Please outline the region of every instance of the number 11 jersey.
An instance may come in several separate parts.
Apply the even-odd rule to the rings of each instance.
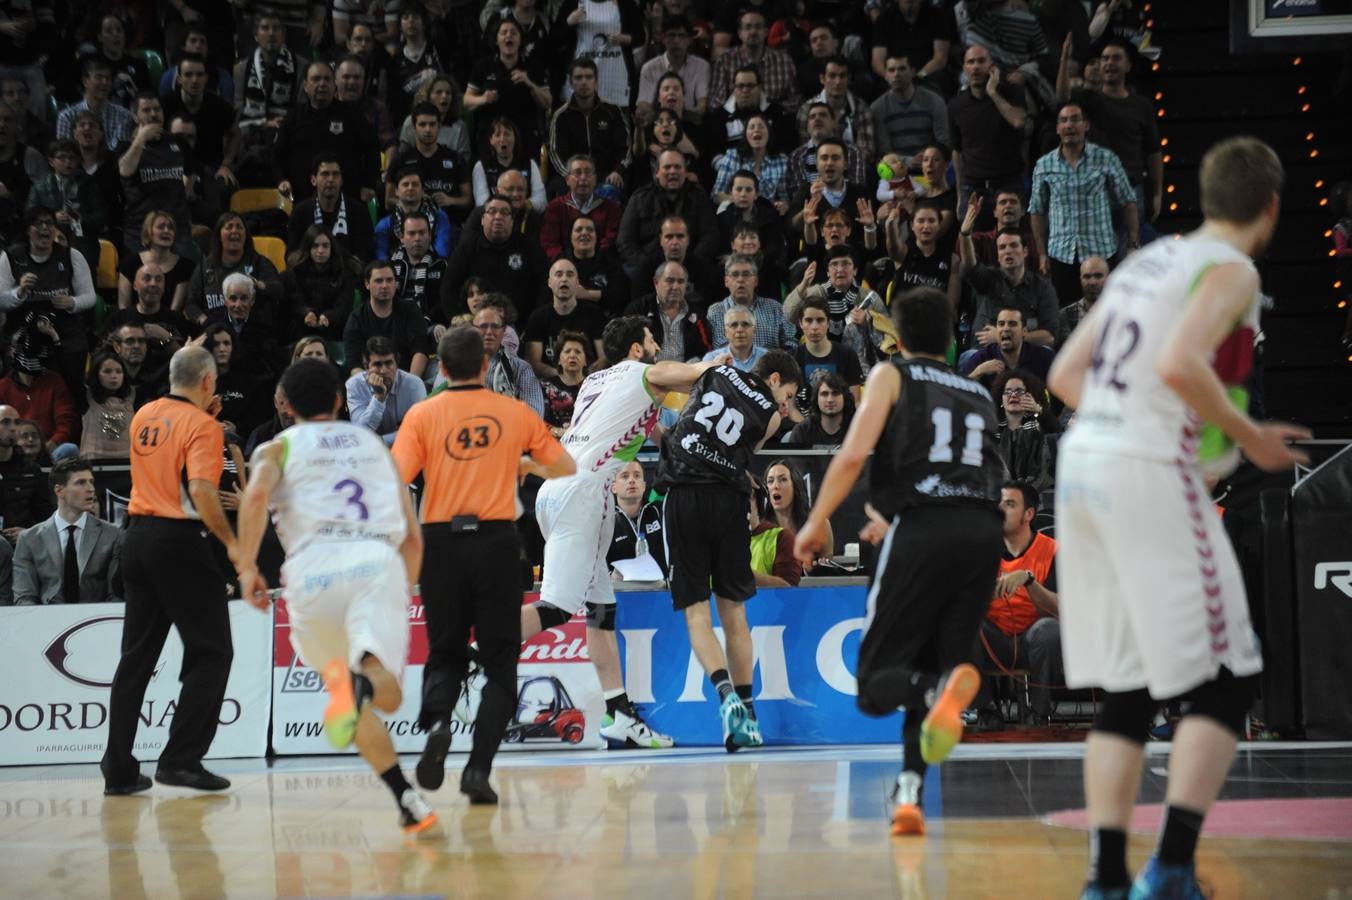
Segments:
[[[755,447],[761,440],[778,408],[770,388],[759,376],[722,365],[706,371],[695,383],[676,426],[664,436],[657,482],[658,491],[680,484],[726,484],[743,493],[750,493],[746,473]]]
[[[282,478],[272,499],[274,524],[284,548],[292,558],[312,544],[373,540],[387,542],[398,548],[407,532],[402,504],[404,488],[389,452],[374,432],[346,421],[299,423],[281,432],[276,439],[282,446]]]

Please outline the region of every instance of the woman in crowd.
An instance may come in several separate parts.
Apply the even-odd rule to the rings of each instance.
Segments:
[[[282,278],[271,261],[256,251],[244,219],[238,213],[226,212],[219,217],[212,232],[208,254],[192,276],[186,313],[190,321],[204,325],[212,311],[224,308],[223,282],[228,275],[241,271],[252,279],[256,291],[251,320],[266,325],[275,325],[281,316],[281,303],[284,293]]]
[[[578,272],[579,286],[577,296],[579,300],[598,304],[609,316],[620,315],[630,299],[630,283],[614,253],[597,253],[598,237],[595,221],[588,216],[582,215],[575,219],[570,229],[570,245],[563,255],[574,262]]]
[[[585,334],[572,331],[564,331],[559,334],[557,340],[557,374],[541,382],[545,401],[544,419],[555,437],[560,437],[571,423],[577,393],[586,375],[589,341]]]
[[[288,269],[284,275],[285,295],[290,306],[292,333],[317,334],[328,340],[341,340],[344,326],[353,306],[357,288],[357,278],[347,256],[322,225],[311,225],[304,233],[298,246],[287,257]]]
[[[522,60],[522,31],[514,19],[502,18],[496,26],[495,37],[496,54],[477,59],[471,70],[463,100],[464,107],[474,111],[476,132],[473,142],[476,152],[488,144],[493,121],[500,117],[517,122],[521,130],[520,146],[525,157],[531,159],[538,158],[542,139],[543,119],[553,108],[553,98],[542,66],[535,60]]]
[[[154,263],[159,266],[165,277],[164,302],[172,311],[182,311],[188,298],[190,282],[197,266],[195,262],[174,252],[174,246],[177,239],[177,226],[171,213],[160,210],[155,210],[146,214],[142,224],[141,240],[146,249],[136,253],[123,254],[119,260],[118,271],[118,308],[125,309],[135,305],[133,286],[137,270],[143,265]]]
[[[234,354],[234,339],[230,326],[218,321],[208,326],[203,333],[203,345],[213,356],[217,369],[217,394],[222,402],[218,417],[227,433],[246,436],[267,418],[272,394],[253,374],[232,365]]]
[[[1002,418],[997,431],[1001,455],[1013,480],[1024,481],[1040,491],[1051,489],[1054,477],[1054,464],[1047,436],[1056,430],[1056,419],[1046,411],[1050,401],[1045,386],[1037,376],[1018,368],[1001,373],[993,382],[992,390],[1001,407]]]
[[[797,586],[803,575],[803,568],[793,556],[793,544],[798,528],[806,521],[809,505],[806,488],[801,475],[784,459],[777,459],[766,468],[763,484],[757,486],[753,500],[751,543],[752,567],[758,586],[771,587]],[[831,539],[828,535],[828,554]]]
[[[130,427],[135,405],[135,391],[123,360],[109,348],[95,352],[91,362],[86,385],[86,409],[83,415],[80,446],[80,456],[85,459],[127,459],[130,454]]]
[[[36,421],[29,419],[21,419],[16,422],[15,443],[16,448],[29,460],[42,467],[50,467],[54,461],[42,438],[41,427]],[[125,458],[127,454],[123,453],[121,458]]]
[[[438,136],[438,143],[455,151],[467,163],[471,158],[471,147],[469,133],[460,117],[461,112],[458,101],[460,92],[452,77],[448,74],[440,73],[419,88],[413,99],[412,108],[426,101],[436,107],[441,117],[441,125]],[[412,145],[417,141],[411,116],[405,116],[401,127],[399,138],[401,144]]]
[[[712,193],[715,204],[730,200],[734,174],[744,169],[757,175],[759,196],[769,200],[781,216],[789,212],[788,182],[789,160],[786,154],[770,152],[773,138],[769,121],[764,115],[754,113],[746,119],[744,135],[737,146],[719,158]]]
[[[956,223],[957,193],[948,179],[949,151],[941,144],[932,144],[924,149],[920,155],[922,175],[925,181],[922,191],[917,191],[917,195],[936,201],[940,205],[941,211],[939,237],[941,248],[946,247],[945,238],[949,239],[947,245],[949,253]]]
[[[632,161],[630,165],[630,183],[633,188],[652,183],[656,172],[657,160],[663,152],[674,149],[682,153],[687,162],[688,177],[692,177],[700,159],[700,151],[692,139],[692,132],[685,128],[679,114],[663,107],[657,111],[653,123],[644,128],[636,129]]]
[[[537,159],[528,156],[522,144],[518,127],[509,119],[502,117],[492,120],[488,146],[473,167],[471,178],[476,206],[483,206],[496,189],[498,179],[505,171],[518,170],[527,181],[532,206],[537,213],[542,213],[547,201],[546,188]]]

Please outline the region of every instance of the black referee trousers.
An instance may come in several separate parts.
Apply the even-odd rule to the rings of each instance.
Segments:
[[[177,628],[184,647],[180,673],[181,691],[158,764],[163,770],[198,767],[215,736],[233,654],[224,578],[213,557],[205,526],[199,521],[132,516],[121,555],[126,598],[120,660],[110,691],[108,740],[101,766],[107,785],[127,785],[140,774],[133,749],[143,697],[171,626]]]
[[[428,730],[437,719],[450,723],[467,671],[471,628],[478,645],[478,658],[487,680],[481,697],[467,769],[489,769],[517,705],[517,663],[520,656],[522,591],[519,562],[521,544],[513,521],[484,521],[477,532],[452,533],[450,523],[424,523],[425,550],[420,581],[429,645],[428,658],[424,668],[420,726]]]

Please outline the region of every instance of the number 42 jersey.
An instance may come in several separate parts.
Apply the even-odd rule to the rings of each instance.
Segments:
[[[282,446],[282,479],[272,497],[273,518],[280,540],[290,557],[314,544],[372,540],[385,541],[396,547],[401,544],[407,531],[402,504],[404,488],[388,450],[374,432],[350,422],[305,422],[286,429],[276,439]]]
[[[746,473],[755,447],[765,435],[771,420],[778,410],[771,388],[758,376],[721,365],[706,371],[695,383],[676,426],[664,436],[662,455],[657,478],[657,490],[665,490],[677,484],[726,484],[743,493],[750,493]]]

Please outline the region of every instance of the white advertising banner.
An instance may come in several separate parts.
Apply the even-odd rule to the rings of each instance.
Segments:
[[[518,668],[517,709],[504,738],[504,749],[527,747],[531,749],[597,749],[605,744],[598,731],[604,707],[599,683],[587,653],[584,618],[578,616],[558,629],[547,630],[523,645]],[[327,702],[321,674],[298,659],[290,641],[290,628],[284,600],[275,604],[275,653],[273,675],[273,749],[275,753],[300,755],[335,753],[322,730],[322,718]],[[421,600],[415,597],[409,608],[410,622],[409,661],[402,680],[403,702],[395,714],[381,716],[399,753],[421,753],[426,735],[416,724],[421,701],[423,665],[427,657],[427,635]],[[482,682],[482,675],[472,678],[456,709],[452,752],[467,752],[471,747]]]
[[[106,742],[109,690],[120,656],[123,619],[123,604],[0,607],[0,765],[99,762]],[[260,757],[266,755],[270,710],[269,660],[271,653],[272,617],[239,602],[229,603],[234,658],[219,719],[220,725],[207,758]],[[180,688],[178,677],[184,651],[176,631],[172,628],[144,698],[134,752],[139,761],[155,760],[167,739]]]

